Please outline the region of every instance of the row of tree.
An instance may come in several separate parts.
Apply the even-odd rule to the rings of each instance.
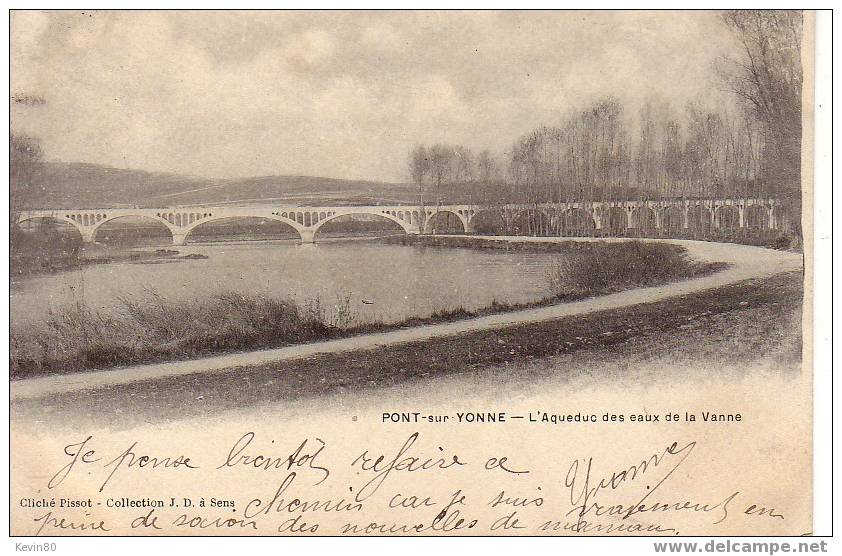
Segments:
[[[459,191],[454,191],[453,185],[482,184],[486,186],[485,193],[490,194],[493,186],[503,183],[503,177],[498,162],[489,150],[484,150],[477,155],[470,149],[459,145],[437,144],[431,146],[417,145],[409,154],[409,170],[412,181],[418,185],[420,198],[423,205],[425,190],[431,191],[435,201],[440,202],[443,197],[453,198],[455,192],[458,196]],[[470,188],[469,193],[474,191]]]
[[[508,162],[508,172],[513,202],[553,202],[575,200],[643,199],[648,198],[760,196],[771,194],[764,176],[768,140],[762,128],[746,113],[736,114],[709,110],[697,104],[688,104],[683,119],[671,114],[667,105],[655,107],[651,101],[644,104],[635,120],[626,116],[623,105],[614,97],[598,101],[584,111],[572,115],[560,126],[543,126],[520,138],[511,149]]]
[[[476,156],[465,146],[444,145],[416,146],[409,155],[410,178],[418,184],[420,196],[427,191],[427,203],[470,196],[474,202],[495,203],[502,202],[531,203],[625,199],[724,197],[777,197],[800,214],[801,98],[802,81],[801,56],[802,13],[797,11],[740,10],[723,13],[723,22],[733,32],[741,49],[738,54],[717,63],[718,82],[710,86],[724,88],[734,94],[734,108],[711,108],[695,102],[677,111],[664,101],[650,100],[632,114],[614,97],[600,99],[556,125],[542,126],[519,138],[505,155],[498,159],[486,150]]]

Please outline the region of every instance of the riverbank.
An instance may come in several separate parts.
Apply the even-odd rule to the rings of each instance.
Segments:
[[[378,333],[313,343],[167,363],[144,365],[118,369],[28,378],[12,381],[10,387],[12,399],[39,398],[74,392],[89,392],[139,382],[154,381],[194,375],[238,374],[244,370],[272,364],[277,371],[296,361],[331,354],[347,353],[433,340],[462,335],[478,331],[491,331],[549,321],[666,300],[724,287],[747,280],[763,279],[788,271],[803,272],[803,258],[797,254],[737,245],[673,240],[661,240],[685,246],[693,259],[707,262],[722,261],[731,264],[726,270],[701,277],[656,287],[634,289],[576,302],[565,303],[426,326],[418,326]],[[511,238],[526,241],[549,241],[545,238]]]
[[[143,249],[124,250],[119,248],[85,247],[68,252],[63,251],[49,252],[33,250],[22,252],[13,253],[10,259],[11,276],[18,279],[45,274],[51,274],[76,270],[87,266],[118,263],[155,264],[195,259],[208,259],[206,255],[193,253],[184,255],[177,250],[162,248],[157,248],[153,250]]]
[[[475,249],[500,249],[541,253],[553,251],[557,245],[585,240],[590,241],[625,241],[638,240],[643,242],[679,240],[686,241],[702,241],[718,243],[731,243],[777,250],[800,252],[801,248],[800,240],[793,236],[781,235],[772,230],[761,233],[753,230],[751,234],[725,230],[713,235],[703,237],[679,233],[666,237],[660,234],[647,234],[642,232],[632,236],[612,235],[588,235],[556,237],[552,236],[509,236],[501,234],[453,235],[415,235],[401,234],[389,236],[383,239],[390,243],[403,245],[450,246]]]
[[[404,245],[482,250],[498,250],[533,253],[556,253],[563,254],[548,271],[546,277],[552,295],[538,304],[575,300],[634,288],[668,283],[724,270],[728,265],[723,262],[704,262],[690,260],[686,248],[678,244],[667,242],[628,240],[617,241],[583,240],[579,239],[548,241],[530,241],[507,238],[464,236],[429,236],[405,235],[386,238],[387,243]]]
[[[188,374],[147,375],[144,380],[100,382],[89,380],[75,388],[74,381],[96,373],[77,374],[55,388],[36,381],[12,382],[12,411],[16,414],[50,415],[51,419],[124,427],[134,423],[155,422],[248,408],[274,402],[302,403],[316,397],[380,391],[389,387],[465,375],[467,380],[519,385],[518,390],[560,373],[553,380],[576,376],[592,366],[610,370],[612,374],[630,372],[652,360],[669,360],[672,376],[651,376],[650,380],[674,383],[683,365],[702,366],[711,376],[721,368],[744,368],[759,361],[772,361],[774,366],[798,370],[801,358],[801,329],[802,277],[799,271],[790,271],[662,300],[542,321],[479,329],[455,335],[431,337],[396,344],[378,343],[336,352],[316,352],[281,361],[228,368],[228,372],[211,372],[212,364]]]
[[[427,316],[413,316],[394,323],[356,321],[348,298],[339,299],[328,315],[325,300],[315,299],[300,305],[284,299],[228,291],[209,298],[176,301],[163,298],[153,293],[141,298],[121,297],[119,314],[103,313],[81,303],[51,311],[43,324],[11,331],[10,375],[13,379],[59,373],[68,373],[146,363],[184,360],[221,353],[280,347],[430,325],[547,306],[630,289],[664,284],[703,276],[723,269],[726,264],[710,261],[692,261],[682,245],[634,242],[577,242],[554,243],[550,250],[562,254],[547,277],[550,295],[531,303],[494,303],[472,311],[459,306],[438,310]],[[499,248],[507,247],[506,242],[497,242]]]

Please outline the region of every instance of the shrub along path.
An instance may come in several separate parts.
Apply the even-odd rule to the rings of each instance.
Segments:
[[[11,399],[33,398],[68,392],[96,389],[165,377],[233,371],[244,368],[312,357],[317,355],[355,351],[446,337],[474,331],[490,330],[524,324],[534,323],[657,301],[719,287],[744,280],[763,277],[802,268],[803,254],[772,250],[744,245],[680,240],[653,240],[642,241],[657,241],[684,246],[691,258],[700,262],[723,262],[730,265],[726,270],[680,282],[651,287],[633,289],[579,301],[491,315],[447,323],[429,325],[280,348],[222,355],[190,360],[17,380],[10,382]],[[472,236],[476,239],[486,241],[548,242],[571,241],[571,238],[484,237]],[[622,238],[612,239],[576,238],[575,241],[630,241]]]

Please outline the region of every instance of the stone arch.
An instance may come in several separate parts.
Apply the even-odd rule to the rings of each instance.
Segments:
[[[715,221],[717,229],[734,229],[740,226],[739,208],[734,205],[721,205],[715,209]]]
[[[364,211],[357,212],[353,211],[344,212],[344,211],[329,215],[324,220],[319,220],[312,230],[315,235],[324,224],[345,216],[372,216],[381,218],[398,224],[406,233],[410,233],[414,231],[411,223],[396,216],[391,214],[391,211],[372,212]]]
[[[553,220],[550,214],[542,209],[528,208],[519,211],[513,215],[512,223],[515,228],[518,235],[531,235],[535,236],[548,235],[551,231]]]
[[[700,235],[706,235],[710,233],[712,224],[711,210],[702,204],[698,204],[689,206],[687,212],[688,228],[693,234]]]
[[[793,216],[792,206],[788,205],[777,203],[772,206],[774,218],[773,223],[774,229],[781,230],[789,230],[798,229],[800,214],[795,214],[794,218]]]
[[[769,229],[769,211],[768,207],[758,204],[754,204],[745,208],[744,215],[744,223],[746,228],[758,230],[764,230]]]
[[[684,229],[684,208],[677,205],[672,205],[664,208],[661,214],[661,228],[666,231],[674,233],[679,232]]]
[[[657,215],[653,209],[644,205],[642,205],[635,208],[631,213],[629,223],[629,227],[641,231],[645,232],[653,230],[656,228],[656,221]]]
[[[140,214],[124,213],[122,214],[118,214],[106,215],[106,217],[100,220],[90,232],[91,240],[95,242],[97,235],[105,224],[112,223],[116,221],[128,218],[152,222],[166,229],[170,235],[171,240],[175,234],[173,227],[168,221],[162,218],[145,214]]]
[[[587,234],[591,232],[597,227],[592,214],[587,210],[583,208],[573,208],[565,211],[561,215],[561,231],[563,235],[578,235]]]
[[[602,229],[610,234],[619,235],[625,234],[628,227],[628,214],[625,208],[618,206],[608,207],[603,209],[602,224]]]
[[[507,226],[506,219],[503,215],[501,210],[495,209],[480,210],[474,213],[471,218],[471,226],[476,233],[490,235],[501,235],[507,233]]]
[[[15,221],[15,225],[22,229],[24,223],[40,222],[42,224],[58,224],[68,229],[73,231],[74,236],[80,241],[85,241],[86,235],[86,231],[82,228],[81,224],[67,217],[38,215],[34,216],[28,216],[20,218]],[[42,228],[43,226],[38,226]]]
[[[458,221],[464,234],[467,230],[466,220],[456,212],[449,210],[434,210],[425,221],[425,233],[431,233],[436,229],[437,221],[439,221],[443,218],[447,219],[447,223],[454,223]]]
[[[206,218],[197,221],[192,225],[184,227],[180,230],[184,237],[185,242],[193,231],[207,224],[226,220],[243,219],[262,219],[271,220],[283,223],[297,233],[300,239],[302,237],[301,228],[297,223],[289,218],[274,214],[225,214],[221,215],[210,215]]]

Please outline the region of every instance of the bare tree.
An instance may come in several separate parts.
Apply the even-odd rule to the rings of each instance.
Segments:
[[[10,134],[9,150],[10,180],[10,209],[15,212],[35,207],[39,199],[37,187],[33,184],[33,180],[42,162],[43,154],[40,142],[35,138],[23,135]]]
[[[599,201],[688,197],[692,198],[788,196],[800,202],[800,100],[801,78],[800,57],[801,12],[735,12],[725,13],[725,21],[738,35],[743,48],[740,58],[725,60],[720,73],[742,102],[739,110],[689,103],[682,114],[674,113],[664,100],[647,100],[635,116],[627,116],[623,105],[611,95],[594,102],[581,111],[573,112],[556,125],[542,125],[518,138],[507,152],[506,178],[500,176],[500,194],[494,198],[501,204],[500,216],[511,217],[501,206],[506,203],[527,205],[520,218],[521,233],[545,234],[566,219],[588,225],[583,213],[545,216],[545,211],[558,209],[551,204],[569,200],[583,203],[584,215],[596,207],[592,204]],[[427,176],[440,203],[444,186],[474,182],[486,187],[501,172],[487,150],[474,159],[469,149],[439,144],[427,149]],[[481,201],[491,205],[489,189],[481,191]]]
[[[740,56],[723,59],[718,68],[722,80],[728,88],[747,104],[750,109],[766,127],[766,139],[763,151],[765,178],[776,194],[784,196],[794,210],[800,214],[801,181],[801,97],[803,82],[801,59],[801,46],[803,15],[801,11],[776,10],[735,10],[723,13],[723,21],[734,33],[741,47]]]
[[[420,209],[418,224],[423,234],[426,217],[426,212],[423,191],[425,178],[430,174],[430,166],[429,155],[426,148],[422,145],[418,145],[410,151],[409,162],[409,172],[412,181],[417,184]]]
[[[453,154],[451,158],[452,167],[451,171],[452,181],[455,184],[472,183],[475,179],[476,168],[474,155],[472,151],[466,147],[457,145],[453,147]]]
[[[476,166],[479,181],[485,184],[492,184],[497,182],[502,178],[499,165],[490,151],[486,149],[479,153]]]
[[[34,182],[43,162],[43,152],[40,141],[34,137],[10,132],[9,147],[9,180],[10,238],[19,229],[15,222],[20,211],[35,208],[40,208],[43,190]],[[18,106],[30,110],[45,105],[44,97],[23,93],[17,93],[10,96],[10,107]]]
[[[446,184],[450,181],[452,168],[451,160],[453,155],[453,148],[442,144],[435,144],[428,150],[431,180],[435,188],[437,199],[437,204],[441,203],[442,186]]]

